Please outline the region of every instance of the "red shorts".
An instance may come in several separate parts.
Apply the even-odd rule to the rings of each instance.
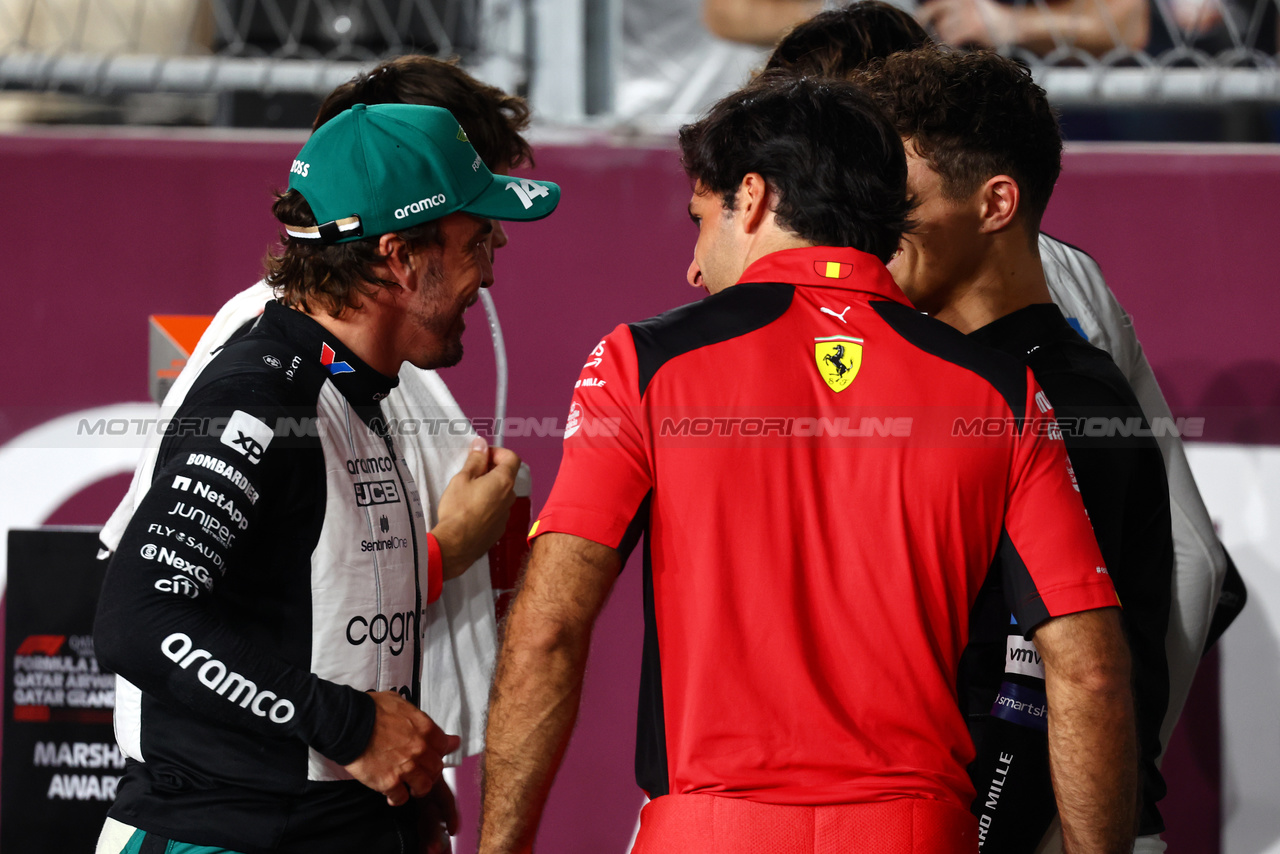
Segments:
[[[977,820],[970,812],[939,801],[920,798],[904,798],[881,802],[824,806],[772,805],[713,795],[666,795],[653,800],[642,809],[640,829],[631,854],[865,854],[975,854],[978,850]]]

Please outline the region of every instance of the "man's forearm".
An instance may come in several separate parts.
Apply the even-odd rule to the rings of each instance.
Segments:
[[[1127,648],[1115,608],[1058,618],[1045,626],[1068,630],[1051,639],[1043,628],[1035,637],[1045,662],[1051,772],[1063,830],[1064,846],[1067,854],[1126,854],[1132,850],[1137,810],[1137,750]]]
[[[1051,771],[1063,827],[1065,850],[1071,854],[1090,852],[1126,852],[1131,850],[1134,831],[1137,786],[1136,761],[1137,754],[1131,693],[1128,684],[1112,690],[1059,689],[1049,691],[1049,740]]]
[[[517,602],[509,618],[495,677],[487,727],[483,782],[483,818],[480,851],[485,852],[520,852],[530,850],[553,778],[563,757],[578,710],[588,645],[587,638],[563,638],[548,644],[535,639],[546,629],[533,625],[539,618]]]
[[[822,0],[704,0],[703,13],[704,22],[710,32],[720,38],[736,42],[770,48],[795,25],[822,11]]]
[[[507,621],[490,700],[484,762],[480,851],[484,854],[530,851],[554,776],[564,754],[578,712],[592,626],[617,576],[619,559],[612,549],[569,535],[547,534],[536,541],[529,567]]]
[[[1121,47],[1140,49],[1146,44],[1149,32],[1149,20],[1145,4],[1136,0],[1059,0],[1043,6],[1008,7],[1013,27],[1012,42],[1044,56],[1057,47],[1057,39],[1062,39],[1073,48],[1099,56]]]

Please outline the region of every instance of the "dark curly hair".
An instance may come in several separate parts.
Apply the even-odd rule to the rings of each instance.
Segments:
[[[313,131],[355,104],[401,103],[443,107],[449,110],[463,127],[476,152],[491,170],[533,164],[532,149],[521,133],[529,125],[530,111],[524,100],[473,78],[453,62],[420,55],[405,55],[383,63],[336,88],[322,103],[313,125]],[[337,318],[345,308],[358,308],[360,297],[370,294],[370,288],[393,284],[377,277],[373,268],[387,259],[378,252],[378,236],[331,246],[280,234],[280,249],[269,252],[265,260],[266,281],[284,303],[309,311],[322,310]],[[297,191],[290,190],[278,194],[271,210],[279,222],[295,226],[316,225],[311,207]],[[396,233],[414,247],[432,244],[438,240],[438,229],[434,221]]]
[[[339,86],[324,100],[313,124],[313,131],[340,113],[358,103],[368,104],[401,103],[444,107],[450,110],[487,166],[495,172],[501,164],[511,168],[534,164],[531,147],[521,134],[529,126],[530,110],[525,100],[477,80],[459,67],[456,60],[444,61],[421,55],[405,55],[385,62]]]
[[[378,237],[336,244],[324,244],[317,241],[295,240],[283,234],[281,251],[269,252],[264,262],[266,270],[265,280],[282,303],[308,312],[323,311],[338,318],[346,308],[359,309],[360,297],[370,295],[372,287],[390,287],[397,283],[378,277],[373,269],[388,259],[378,251]],[[271,211],[280,222],[303,227],[317,225],[309,202],[297,191],[291,189],[277,195]],[[438,219],[396,232],[413,249],[439,243]]]
[[[680,129],[681,160],[690,178],[722,196],[726,208],[734,209],[738,187],[747,173],[760,173],[777,199],[774,214],[780,226],[817,245],[854,247],[886,261],[895,253],[902,232],[910,229],[913,206],[906,192],[907,166],[901,140],[887,119],[865,93],[844,81],[794,77],[786,73],[766,72],[747,86],[717,102],[703,119]]]
[[[1016,181],[1021,193],[1020,213],[1034,241],[1061,168],[1062,140],[1058,122],[1042,88],[1035,83],[1026,67],[988,50],[968,53],[928,47],[880,59],[851,79],[865,88],[892,119],[899,133],[942,179],[943,192],[951,199],[969,198],[988,179],[1005,173]]]
[[[777,44],[766,64],[765,69],[781,69],[798,75],[845,78],[874,59],[885,57],[898,51],[911,50],[931,43],[930,37],[920,24],[907,12],[880,0],[860,0],[844,8],[822,12],[796,26]]]

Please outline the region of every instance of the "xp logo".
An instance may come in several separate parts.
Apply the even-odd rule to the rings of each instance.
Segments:
[[[241,410],[236,410],[228,421],[221,437],[221,443],[230,447],[246,457],[252,464],[257,464],[274,436],[272,429],[250,414]]]
[[[390,529],[390,524],[387,516],[385,514],[380,516],[379,524],[379,528],[382,533],[388,533]]]
[[[326,343],[322,343],[322,349],[320,361],[322,365],[328,367],[331,375],[335,375],[354,372],[355,369],[346,361],[335,361],[336,355],[334,350]]]

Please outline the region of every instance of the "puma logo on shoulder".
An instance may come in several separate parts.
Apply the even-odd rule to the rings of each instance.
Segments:
[[[849,310],[851,306],[846,306],[842,312],[838,313],[829,308],[822,306],[819,310],[822,312],[837,318],[842,322],[847,323],[844,316]]]

